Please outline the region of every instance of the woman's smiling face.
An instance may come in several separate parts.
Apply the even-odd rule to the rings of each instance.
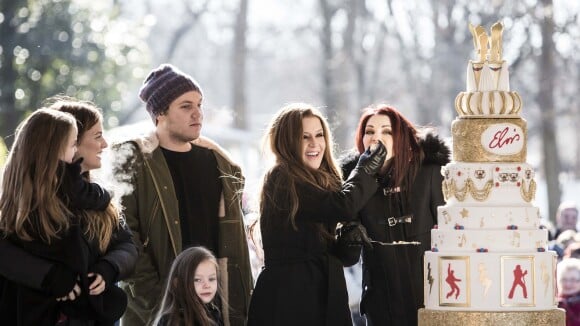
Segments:
[[[326,149],[326,141],[322,124],[318,117],[312,116],[307,116],[302,119],[302,128],[303,132],[302,139],[302,159],[305,164],[313,169],[317,170],[320,166]]]

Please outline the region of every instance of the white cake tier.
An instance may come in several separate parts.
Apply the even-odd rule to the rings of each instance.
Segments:
[[[458,163],[452,162],[443,167],[441,171],[444,178],[442,186],[444,195],[448,206],[452,206],[459,203],[463,205],[484,206],[492,207],[497,206],[506,206],[510,207],[521,206],[531,206],[530,202],[534,199],[536,188],[534,171],[528,163]]]
[[[438,207],[438,216],[437,218],[439,230],[455,229],[457,227],[462,227],[466,230],[481,229],[499,229],[504,230],[511,226],[517,226],[518,229],[539,229],[541,224],[541,219],[538,207],[526,206],[497,207],[481,206],[472,206],[447,205]]]
[[[548,238],[548,231],[545,229],[525,229],[485,230],[473,230],[459,229],[447,230],[431,229],[431,248],[435,251],[443,252],[456,251],[471,253],[479,251],[498,252],[526,252],[542,250],[547,250]]]
[[[479,253],[469,254],[454,252],[426,252],[424,263],[424,295],[426,309],[440,310],[471,311],[526,311],[555,309],[557,305],[556,297],[555,272],[557,261],[555,251],[531,252],[512,254],[488,253]]]

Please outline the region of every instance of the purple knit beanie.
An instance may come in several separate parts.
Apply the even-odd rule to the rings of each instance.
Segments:
[[[139,96],[146,104],[146,108],[153,119],[160,114],[166,111],[171,103],[180,96],[189,91],[196,91],[203,94],[197,82],[191,77],[170,64],[163,64],[151,71],[145,80],[139,91]]]

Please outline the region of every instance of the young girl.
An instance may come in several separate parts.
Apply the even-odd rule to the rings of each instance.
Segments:
[[[217,276],[218,272],[218,265],[215,256],[207,249],[203,247],[190,247],[179,254],[173,262],[166,285],[161,306],[153,324],[159,326],[179,326],[183,325],[202,326],[222,326],[223,323],[220,310],[217,302],[224,302],[220,295]]]
[[[91,257],[82,221],[72,212],[80,210],[105,210],[109,205],[110,195],[98,185],[84,180],[81,175],[80,160],[70,165],[76,152],[77,138],[77,121],[70,114],[50,109],[39,109],[31,114],[16,130],[16,137],[7,161],[0,197],[0,217],[1,253],[15,260],[13,264],[0,268],[0,290],[2,294],[0,301],[0,324],[37,325],[53,325],[63,321],[69,323],[74,319],[97,322],[101,325],[111,324],[123,313],[126,300],[121,290],[107,285],[102,281],[108,271],[117,268],[107,262],[97,263]],[[122,242],[131,243],[130,234],[115,233],[115,243]]]

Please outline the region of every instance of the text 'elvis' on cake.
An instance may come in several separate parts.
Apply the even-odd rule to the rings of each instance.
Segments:
[[[425,310],[486,311],[537,311],[553,309],[557,306],[555,280],[556,254],[547,250],[548,232],[541,227],[539,211],[532,203],[536,188],[533,169],[526,161],[527,122],[521,118],[522,101],[518,93],[510,91],[508,65],[502,58],[502,23],[492,25],[490,36],[482,26],[469,26],[474,40],[477,58],[469,63],[467,69],[467,89],[456,97],[455,105],[458,116],[452,123],[453,161],[442,168],[445,205],[438,208],[438,225],[432,230],[431,251],[426,253],[424,265]]]

